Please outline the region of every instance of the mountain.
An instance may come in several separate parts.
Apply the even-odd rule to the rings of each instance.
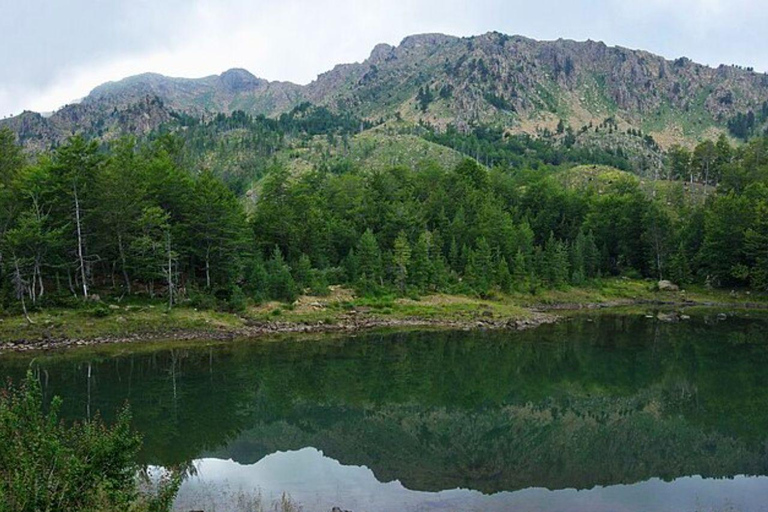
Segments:
[[[98,86],[80,104],[67,106],[47,118],[29,112],[1,122],[16,131],[24,145],[34,149],[57,143],[76,131],[107,138],[121,132],[148,133],[178,114],[200,116],[237,110],[274,117],[306,101],[370,120],[410,124],[427,123],[440,129],[452,125],[462,131],[477,125],[491,125],[515,133],[554,133],[568,128],[582,133],[609,120],[616,131],[641,130],[665,148],[675,142],[688,143],[725,132],[733,119],[768,106],[768,75],[735,66],[707,67],[683,57],[672,61],[648,52],[608,46],[600,42],[540,41],[495,33],[463,38],[437,34],[409,35],[396,47],[380,43],[363,63],[338,65],[307,85],[266,81],[240,68],[200,79],[172,78],[157,74],[143,74]]]
[[[271,82],[256,77],[244,69],[231,69],[221,74],[198,79],[176,78],[166,77],[160,74],[148,73],[127,78],[117,82],[110,82],[97,87],[84,99],[84,103],[94,104],[105,103],[124,106],[139,101],[145,97],[159,97],[171,109],[193,115],[198,115],[210,112],[231,112],[236,110],[269,115],[289,110],[303,99],[303,90],[301,86],[286,82]]]

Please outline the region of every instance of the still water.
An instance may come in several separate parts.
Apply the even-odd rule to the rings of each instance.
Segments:
[[[671,325],[641,316],[601,316],[523,332],[433,332],[361,335],[356,337],[169,346],[154,350],[129,345],[109,352],[81,351],[31,358],[16,355],[0,357],[0,374],[20,377],[30,365],[39,369],[46,396],[63,396],[65,416],[82,419],[100,412],[108,421],[122,404],[130,402],[136,427],[144,436],[143,462],[155,466],[185,465],[197,469],[184,483],[176,506],[180,510],[237,510],[245,496],[259,496],[268,504],[286,492],[306,511],[328,511],[335,506],[354,511],[514,510],[519,511],[768,511],[768,323],[763,319],[702,317]]]

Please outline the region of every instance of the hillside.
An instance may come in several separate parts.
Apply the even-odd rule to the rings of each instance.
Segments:
[[[657,199],[662,203],[670,206],[679,207],[684,205],[701,204],[707,197],[715,191],[715,187],[705,185],[701,183],[692,184],[683,180],[651,179],[644,179],[631,173],[607,166],[595,165],[580,165],[557,172],[551,177],[552,181],[568,189],[597,196],[619,193],[626,189],[631,189],[637,185],[649,199]]]
[[[442,129],[450,124],[462,131],[478,125],[496,126],[515,134],[549,135],[563,129],[584,133],[608,121],[618,135],[637,129],[649,135],[664,148],[676,143],[689,144],[702,137],[713,137],[731,128],[733,134],[755,129],[749,123],[749,112],[762,112],[768,97],[768,76],[734,66],[706,67],[682,57],[673,61],[643,51],[609,46],[599,42],[541,41],[495,33],[466,38],[429,34],[406,37],[399,46],[377,45],[365,62],[339,65],[305,86],[284,82],[269,82],[239,68],[199,79],[171,78],[156,74],[139,75],[96,87],[80,104],[67,106],[47,118],[28,112],[0,123],[9,125],[28,148],[35,150],[59,143],[74,132],[105,137],[117,132],[143,134],[157,128],[177,112],[197,117],[240,110],[253,115],[279,116],[305,101],[376,122],[426,123]]]

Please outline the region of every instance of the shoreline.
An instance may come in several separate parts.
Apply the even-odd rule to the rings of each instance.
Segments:
[[[22,340],[10,342],[0,342],[0,354],[11,352],[51,351],[93,346],[137,343],[191,341],[233,341],[239,339],[255,339],[278,335],[307,334],[352,334],[380,329],[435,329],[458,330],[500,330],[505,329],[518,331],[558,322],[564,317],[531,311],[531,316],[523,318],[518,317],[506,319],[478,319],[471,321],[460,321],[444,319],[412,318],[403,318],[393,319],[372,317],[359,319],[344,319],[338,323],[286,321],[253,322],[245,327],[210,330],[182,329],[164,332],[137,333],[129,335],[104,336],[89,338]]]
[[[258,320],[244,319],[243,326],[220,326],[212,328],[171,328],[167,330],[137,331],[132,333],[84,337],[44,337],[37,339],[19,339],[11,341],[0,341],[0,354],[9,353],[56,351],[84,347],[139,343],[214,341],[233,341],[239,339],[256,339],[282,335],[307,334],[352,334],[383,329],[402,330],[415,329],[478,330],[501,330],[520,331],[558,322],[568,317],[567,313],[577,314],[586,312],[618,310],[635,306],[667,309],[682,308],[721,308],[725,310],[768,310],[768,304],[755,302],[734,303],[714,301],[639,299],[619,299],[600,302],[583,303],[567,302],[526,306],[520,310],[522,314],[499,318],[476,314],[468,319],[432,318],[415,315],[393,318],[374,315],[367,316],[367,312],[354,311],[334,316],[331,321],[279,320]]]

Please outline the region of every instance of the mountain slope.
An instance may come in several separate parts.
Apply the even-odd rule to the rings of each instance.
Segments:
[[[601,42],[541,41],[495,33],[466,38],[429,34],[406,37],[399,46],[377,45],[363,63],[338,65],[306,86],[263,80],[240,68],[200,79],[171,78],[155,74],[144,74],[96,87],[80,105],[66,106],[47,119],[27,114],[1,122],[15,130],[26,145],[34,148],[59,141],[64,136],[78,131],[98,135],[106,124],[109,134],[123,130],[132,133],[153,129],[174,111],[198,117],[211,113],[241,110],[254,115],[277,116],[306,101],[373,120],[403,120],[409,123],[425,122],[443,129],[450,124],[462,130],[476,125],[491,124],[516,133],[543,134],[570,127],[575,131],[588,129],[609,119],[620,133],[632,128],[650,134],[664,147],[676,142],[688,143],[726,131],[729,121],[743,112],[758,111],[768,99],[768,76],[734,66],[707,67],[682,58],[673,61],[642,51],[607,46]],[[115,119],[115,112],[142,110],[155,101],[158,112],[124,116],[127,120]]]

